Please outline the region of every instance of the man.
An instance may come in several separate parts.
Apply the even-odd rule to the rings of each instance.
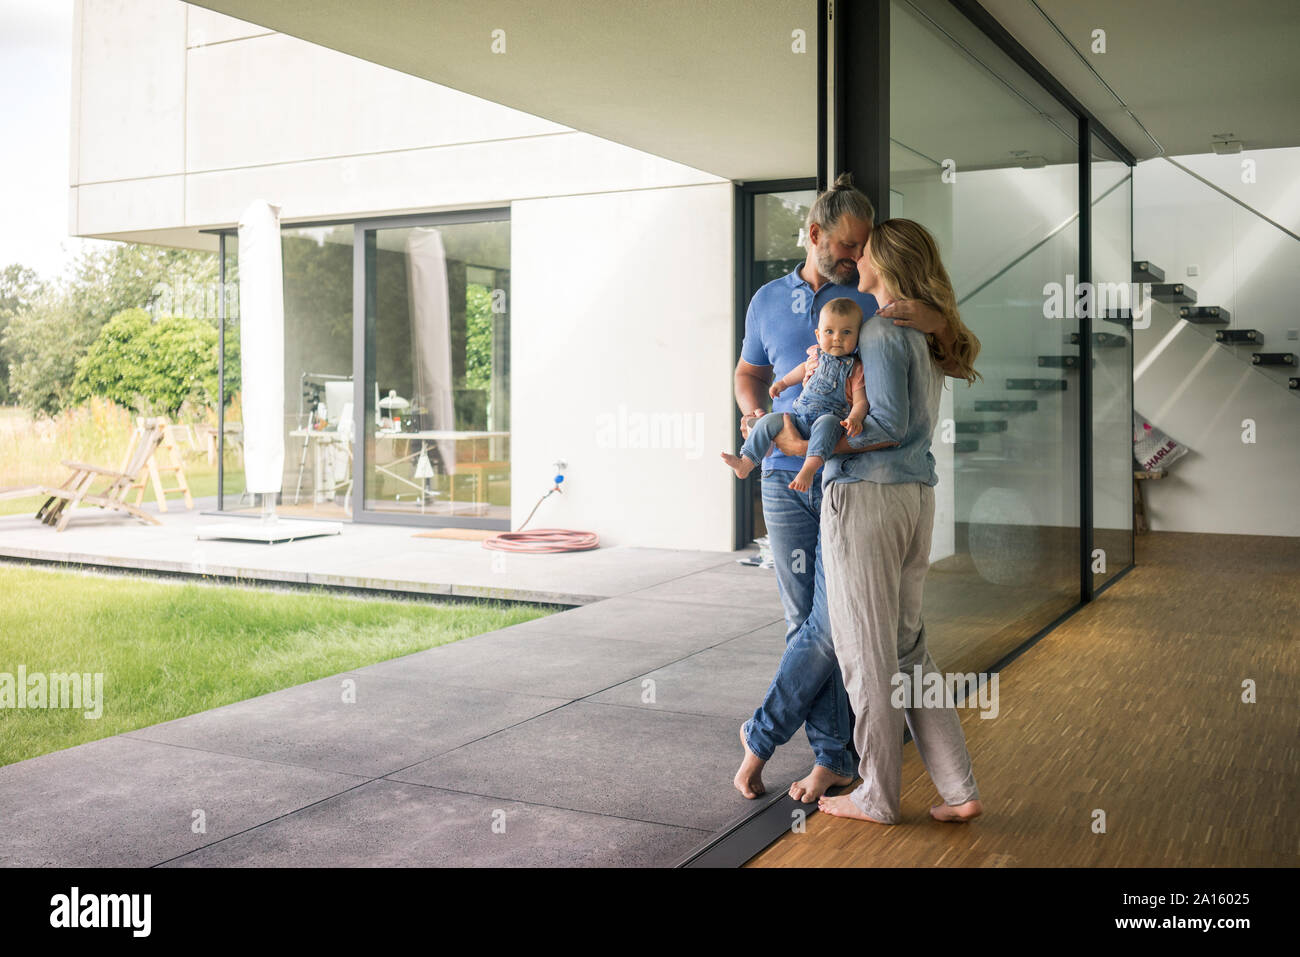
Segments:
[[[859,761],[852,744],[852,718],[831,635],[819,538],[822,483],[820,471],[806,493],[787,487],[803,464],[802,454],[785,454],[799,447],[799,435],[788,425],[762,463],[761,499],[787,626],[785,653],[762,704],[739,731],[745,755],[732,783],[748,799],[765,793],[760,772],[775,750],[804,725],[817,762],[809,775],[791,784],[789,795],[804,803],[817,802],[829,788],[851,784]],[[862,257],[875,217],[870,199],[852,186],[850,174],[842,174],[831,188],[818,195],[806,219],[806,260],[798,269],[759,288],[749,305],[740,357],[735,372],[735,395],[742,413],[742,437],[764,413],[775,368],[782,376],[807,358],[807,348],[815,343],[819,309],[832,298],[847,297],[858,303],[865,317],[881,315],[899,324],[947,338],[947,326],[937,311],[918,302],[898,302],[879,314],[875,297],[858,291],[856,262]],[[801,389],[797,386],[785,390],[773,403],[773,411],[789,411]],[[842,438],[836,453],[860,453]]]

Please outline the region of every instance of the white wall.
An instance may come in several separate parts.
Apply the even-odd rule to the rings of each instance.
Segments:
[[[173,0],[77,0],[77,24],[82,50],[74,96],[71,220],[75,235],[99,236],[192,228],[203,228],[234,225],[251,199],[264,198],[281,205],[282,221],[502,205],[524,198],[722,182],[717,177],[359,59]]]
[[[732,546],[734,477],[717,456],[720,450],[734,451],[732,186],[724,184],[516,202],[512,215],[512,393],[512,509],[516,526],[549,485],[555,459],[569,463],[564,495],[549,498],[541,525],[596,530],[607,544],[730,550]]]
[[[1250,366],[1251,351],[1300,353],[1300,342],[1286,339],[1288,331],[1300,327],[1300,243],[1161,159],[1140,163],[1135,173],[1134,256],[1162,267],[1169,282],[1185,282],[1198,292],[1198,304],[1224,306],[1231,312],[1231,328],[1255,328],[1264,333],[1263,347],[1219,345],[1212,339],[1215,326],[1198,327],[1179,320],[1171,307],[1156,307],[1150,328],[1135,335],[1135,407],[1176,440],[1191,448],[1191,453],[1170,467],[1167,479],[1143,484],[1152,529],[1158,530],[1300,536],[1300,505],[1296,491],[1300,465],[1300,393],[1286,389],[1286,372]],[[1176,158],[1292,230],[1300,233],[1300,149],[1257,151],[1255,183],[1241,182],[1243,155]],[[1245,420],[1254,421],[1255,442],[1243,442]],[[1198,276],[1188,276],[1188,266],[1197,266]]]

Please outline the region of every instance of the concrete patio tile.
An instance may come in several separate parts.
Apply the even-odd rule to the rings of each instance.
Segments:
[[[663,666],[687,653],[671,645],[642,641],[613,641],[603,638],[548,632],[521,633],[508,629],[359,668],[356,674],[389,677],[435,684],[487,689],[568,700],[584,697]]]
[[[360,777],[172,746],[118,735],[0,767],[0,865],[7,867],[148,867],[362,784]],[[201,809],[206,833],[194,833],[195,811]]]
[[[497,797],[715,831],[755,807],[733,788],[731,781],[742,756],[738,730],[747,713],[728,718],[678,714],[641,707],[629,708],[581,701],[391,775],[388,779],[461,790]],[[806,740],[796,738],[774,755],[763,774],[769,790],[782,789],[810,770],[815,760]]]
[[[781,618],[781,610],[766,606],[726,608],[707,604],[629,596],[617,597],[511,626],[495,634],[563,634],[598,637],[614,641],[640,641],[656,643],[688,653],[718,644]]]
[[[381,779],[181,857],[165,867],[302,867],[485,866],[492,867],[635,866],[671,865],[708,838],[708,832],[486,797]]]
[[[614,546],[586,552],[531,555],[489,551],[478,542],[416,538],[413,527],[344,523],[342,534],[271,545],[195,537],[197,525],[254,522],[253,518],[211,514],[210,508],[189,510],[176,508],[161,516],[162,526],[150,526],[93,508],[77,515],[62,534],[26,515],[0,518],[0,556],[109,565],[125,568],[338,586],[581,605],[734,563],[732,553]]]
[[[785,651],[787,624],[783,619],[760,627],[715,646],[722,651],[737,651],[763,654],[772,653],[778,657]]]
[[[766,652],[730,651],[716,648],[705,650],[588,698],[590,702],[723,717],[748,716],[757,708],[770,685],[783,651],[778,646]],[[652,688],[646,688],[645,681],[654,681]]]
[[[730,607],[756,607],[774,611],[777,618],[783,614],[777,582],[771,570],[750,567],[749,574],[737,574],[732,571],[706,570],[687,576],[658,584],[630,593],[629,597],[681,601]]]
[[[128,737],[374,778],[417,762],[563,704],[566,699],[405,680],[398,674],[388,677],[357,671],[322,679],[127,733]],[[343,702],[343,680],[355,679],[355,703]]]

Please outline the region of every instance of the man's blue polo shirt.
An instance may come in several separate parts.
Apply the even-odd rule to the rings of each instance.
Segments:
[[[797,365],[806,361],[808,347],[816,344],[816,331],[821,308],[830,300],[841,297],[852,298],[862,309],[864,320],[874,315],[878,304],[872,295],[861,293],[855,287],[826,282],[814,295],[812,286],[800,276],[801,265],[789,274],[766,283],[754,295],[748,307],[740,359],[752,365],[773,367],[774,380],[787,374]],[[763,461],[763,469],[798,471],[803,465],[803,458],[783,455],[774,445]],[[797,385],[786,390],[772,402],[772,411],[790,412],[803,386]]]

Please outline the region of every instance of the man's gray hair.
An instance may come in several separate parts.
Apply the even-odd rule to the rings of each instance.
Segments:
[[[829,231],[834,229],[844,214],[849,214],[869,225],[874,225],[874,208],[868,197],[852,185],[852,173],[845,172],[839,175],[830,189],[824,191],[817,196],[807,216],[805,226],[810,236],[810,226],[816,222],[822,230]]]

